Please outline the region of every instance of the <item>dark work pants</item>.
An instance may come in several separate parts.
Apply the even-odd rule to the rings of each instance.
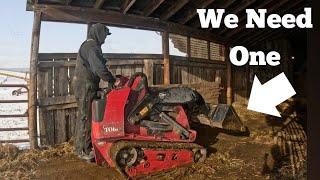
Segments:
[[[92,125],[91,118],[91,105],[92,101],[95,97],[97,89],[97,85],[94,85],[93,83],[82,80],[80,81],[75,81],[74,84],[74,93],[77,101],[78,107],[78,120],[76,121],[75,130],[75,140],[74,144],[76,153],[79,154],[83,152],[87,154],[92,150],[91,135],[91,123]]]

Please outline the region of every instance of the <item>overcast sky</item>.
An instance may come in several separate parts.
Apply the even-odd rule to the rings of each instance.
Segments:
[[[9,1],[3,1],[0,10],[0,20],[1,24],[0,33],[0,37],[1,41],[0,46],[0,68],[10,68],[29,67],[29,63],[31,39],[31,35],[33,19],[33,12],[26,11],[26,0],[11,0]],[[161,53],[161,37],[156,32],[130,29],[110,27],[112,34],[106,41],[102,48],[104,52],[121,53],[153,53],[157,54]],[[58,23],[46,22],[42,22],[40,41],[40,52],[51,52],[55,53],[68,52],[77,52],[79,47],[86,37],[86,32],[87,26],[79,24]],[[170,44],[172,54],[180,54],[177,50],[173,48],[172,42]]]

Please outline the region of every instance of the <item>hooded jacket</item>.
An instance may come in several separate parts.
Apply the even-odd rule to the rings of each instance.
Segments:
[[[98,86],[101,79],[110,83],[114,83],[115,79],[111,72],[107,69],[106,64],[106,60],[103,56],[101,46],[104,42],[108,32],[105,25],[100,24],[96,24],[91,27],[89,31],[88,38],[81,46],[78,53],[76,64],[75,73],[76,81],[80,81],[84,80],[84,81],[92,83]]]

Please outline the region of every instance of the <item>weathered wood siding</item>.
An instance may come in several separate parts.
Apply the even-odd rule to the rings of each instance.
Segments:
[[[38,91],[39,113],[40,136],[41,144],[46,144],[53,145],[59,143],[65,142],[66,140],[70,139],[73,134],[75,121],[77,116],[77,112],[75,100],[73,96],[73,91],[71,87],[71,80],[73,76],[74,68],[74,63],[75,57],[71,56],[70,57],[61,55],[62,56],[57,55],[56,57],[44,56],[39,55],[38,76]]]
[[[249,70],[247,66],[239,67],[233,66],[233,72],[232,70],[233,76],[233,91],[234,101],[240,103],[246,103],[248,98],[248,93],[249,79]]]
[[[38,85],[39,119],[41,143],[51,145],[64,142],[72,137],[74,130],[74,125],[77,118],[77,112],[75,100],[71,83],[74,73],[76,53],[55,53],[53,54],[39,54],[38,75]],[[193,58],[189,58],[174,56],[170,56],[170,80],[172,84],[185,84],[185,86],[190,87],[197,90],[206,98],[207,102],[212,103],[225,102],[225,90],[226,80],[225,63],[220,61],[216,61]],[[119,74],[129,76],[137,72],[143,72],[148,76],[149,84],[154,85],[163,84],[163,56],[155,54],[104,54],[108,61],[108,65],[113,74]]]

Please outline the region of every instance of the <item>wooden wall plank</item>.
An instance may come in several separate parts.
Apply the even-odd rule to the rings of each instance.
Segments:
[[[63,109],[58,109],[60,110],[56,110],[55,119],[55,143],[59,144],[65,142],[67,139],[67,134],[66,128],[67,130],[65,112],[67,110]]]
[[[181,83],[184,84],[188,84],[189,82],[189,75],[188,70],[189,72],[188,68],[189,70],[188,66],[182,66],[181,71],[181,80],[182,78]]]
[[[54,93],[55,97],[59,97],[61,96],[63,97],[68,95],[68,86],[69,82],[68,73],[68,67],[58,67],[54,68]],[[55,143],[61,143],[66,141],[67,139],[66,128],[67,130],[66,123],[66,111],[68,110],[63,109],[59,109],[55,111],[55,138]],[[68,62],[68,59],[59,59],[59,61],[63,61]]]
[[[246,67],[235,67],[233,71],[234,74],[232,82],[233,82],[233,91],[234,101],[237,102],[242,103],[246,103],[247,97],[247,78],[245,78],[246,76]]]
[[[135,68],[135,72],[143,72],[143,66],[139,65],[138,64]]]
[[[39,111],[39,123],[40,139],[40,143],[44,145],[47,144],[46,135],[46,124],[45,119],[46,121],[45,114],[44,110],[40,108]],[[38,69],[38,75],[37,79],[38,87],[42,87],[43,83],[44,85],[46,81],[46,77],[45,79],[47,72],[45,70],[39,71]],[[40,88],[38,91],[38,98],[41,98],[39,99],[46,97],[46,86],[43,86],[43,88]]]
[[[115,74],[117,75],[121,75],[122,71],[121,66],[114,66],[115,68]]]
[[[117,66],[112,66],[114,65],[108,67],[108,68],[110,72],[114,75],[116,75],[116,72]]]
[[[46,108],[39,107],[39,117],[40,143],[43,145],[53,145],[54,143],[54,125],[53,127],[54,120],[50,112],[45,109]],[[38,89],[38,97],[40,101],[49,97],[53,97],[53,68],[51,67],[52,68],[47,68],[39,69],[38,80],[38,87],[42,87]]]
[[[69,89],[69,95],[73,95],[74,93],[74,91],[72,85],[73,76],[74,76],[75,67],[69,67],[69,77],[68,75],[69,79],[68,77]]]

